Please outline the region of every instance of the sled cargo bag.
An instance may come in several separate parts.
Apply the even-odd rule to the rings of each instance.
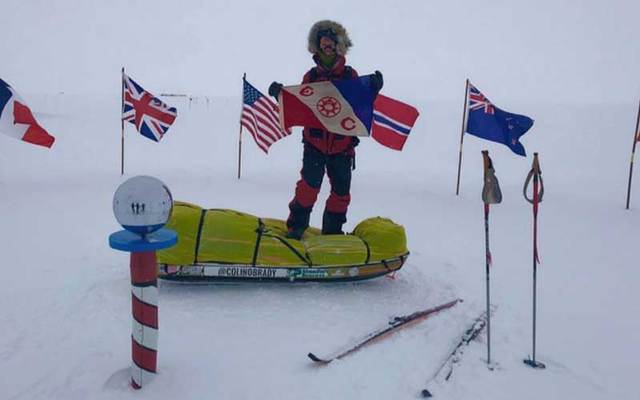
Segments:
[[[178,245],[158,252],[159,278],[192,281],[204,280],[301,281],[338,281],[367,279],[387,274],[401,268],[408,255],[404,228],[389,219],[378,217],[366,219],[357,225],[352,234],[344,235],[322,235],[318,229],[311,227],[306,230],[301,240],[286,238],[286,221],[269,218],[260,218],[250,214],[228,209],[204,209],[191,203],[175,202],[172,215],[167,226],[178,233]]]

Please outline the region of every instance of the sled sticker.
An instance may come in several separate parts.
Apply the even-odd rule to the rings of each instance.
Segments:
[[[177,273],[181,275],[187,275],[200,276],[204,275],[204,271],[200,266],[194,265],[190,265],[186,266],[182,266]]]
[[[273,268],[242,267],[236,266],[230,266],[228,267],[217,267],[217,276],[222,277],[231,277],[254,278],[277,278],[277,269]]]
[[[321,279],[329,277],[329,273],[326,269],[314,268],[300,268],[298,269],[290,269],[288,272],[288,276],[291,280],[300,279]]]

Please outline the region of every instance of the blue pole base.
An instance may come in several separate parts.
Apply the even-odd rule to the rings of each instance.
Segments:
[[[114,233],[109,236],[109,246],[114,249],[133,253],[153,251],[168,248],[174,246],[178,240],[177,234],[172,230],[164,228],[143,236],[142,236],[126,230],[119,231]]]

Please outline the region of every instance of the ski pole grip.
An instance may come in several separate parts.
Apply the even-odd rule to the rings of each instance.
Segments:
[[[532,167],[527,176],[524,185],[523,190],[523,194],[525,198],[529,203],[534,204],[533,195],[531,199],[527,195],[527,189],[530,183],[532,178],[539,183],[539,187],[538,192],[537,201],[541,202],[543,197],[544,191],[544,186],[537,151],[534,155],[534,159],[532,163]]]
[[[488,154],[488,150],[484,150],[482,151],[483,161],[484,173],[486,174],[489,168],[491,168],[491,160]]]
[[[502,200],[502,195],[492,162],[487,150],[483,150],[484,175],[483,179],[484,183],[482,193],[482,199],[485,204],[499,204]]]
[[[534,157],[532,165],[532,169],[533,169],[535,174],[540,175],[541,173],[540,165],[539,164],[538,154],[536,151],[534,154]]]

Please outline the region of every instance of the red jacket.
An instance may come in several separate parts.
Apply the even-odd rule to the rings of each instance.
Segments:
[[[303,133],[303,142],[310,144],[323,153],[329,155],[346,152],[352,155],[355,154],[354,147],[358,144],[359,140],[355,137],[346,136],[315,128],[304,128]],[[313,58],[317,66],[314,67],[305,74],[302,83],[308,83],[342,79],[357,78],[358,74],[353,68],[345,65],[346,61],[344,56],[338,55],[334,65],[330,70],[322,66],[316,54]]]

